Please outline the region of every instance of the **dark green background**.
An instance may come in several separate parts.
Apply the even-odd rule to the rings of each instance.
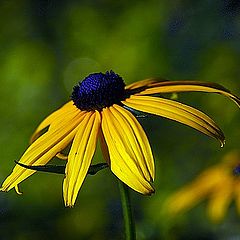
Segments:
[[[181,79],[192,79],[215,82],[223,85],[240,96],[240,2],[236,0],[169,1],[125,1],[95,0],[89,1],[59,1],[1,0],[0,5],[0,99],[1,125],[0,144],[1,148],[0,177],[2,182],[14,167],[14,160],[18,160],[28,145],[28,140],[35,128],[43,118],[69,100],[73,85],[90,73],[112,69],[123,77],[127,83],[151,77],[161,77],[174,80]],[[240,113],[238,108],[226,98],[220,96],[197,93],[178,94],[178,100],[196,107],[213,117],[226,134],[227,144],[222,150],[218,142],[178,123],[155,117],[141,119],[151,143],[155,157],[156,167],[155,195],[148,197],[131,191],[133,207],[136,219],[138,239],[229,239],[240,235],[239,217],[233,204],[222,224],[213,225],[205,213],[205,202],[182,216],[169,221],[161,213],[162,201],[172,192],[192,179],[206,167],[219,161],[223,154],[233,149],[239,148],[240,130]],[[19,196],[13,191],[7,193],[0,193],[0,239],[29,240],[36,239],[123,239],[121,207],[116,179],[107,168],[93,177],[88,176],[81,190],[74,208],[70,209],[64,207],[62,196],[62,186],[63,176],[52,174],[37,173],[20,185],[23,195]],[[102,160],[101,154],[99,150],[94,158]]]

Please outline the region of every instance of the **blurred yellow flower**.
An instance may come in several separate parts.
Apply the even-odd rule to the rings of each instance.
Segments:
[[[207,198],[208,199],[207,212],[210,219],[214,222],[218,222],[222,220],[226,214],[228,208],[233,199],[235,201],[237,210],[240,216],[240,152],[236,151],[232,151],[224,156],[222,162],[205,170],[190,183],[181,188],[170,196],[166,201],[164,205],[165,210],[172,216],[182,213],[192,208],[202,201]]]
[[[144,112],[161,116],[187,125],[209,136],[218,139],[224,146],[224,136],[221,130],[213,120],[205,114],[194,108],[172,100],[150,95],[166,93],[196,91],[221,94],[228,97],[240,107],[240,99],[218,84],[193,81],[161,81],[157,79],[148,79],[125,86],[123,79],[112,71],[104,73],[97,73],[91,74],[73,88],[72,100],[46,118],[38,127],[32,138],[32,143],[23,155],[19,162],[21,164],[14,167],[13,171],[3,183],[1,190],[8,191],[14,187],[18,193],[18,184],[37,171],[24,168],[22,164],[30,166],[45,165],[54,157],[62,157],[61,152],[70,144],[71,148],[66,160],[67,161],[63,186],[64,201],[66,206],[73,206],[90,166],[96,148],[97,140],[100,139],[103,154],[112,172],[123,182],[136,191],[146,195],[154,192],[152,184],[155,174],[155,167],[151,148],[146,134],[134,115]],[[45,133],[41,134],[45,128]]]

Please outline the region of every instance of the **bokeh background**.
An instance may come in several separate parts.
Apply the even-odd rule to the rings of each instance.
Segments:
[[[4,180],[28,145],[29,137],[41,120],[68,100],[74,85],[90,73],[112,69],[123,77],[127,83],[151,77],[161,77],[172,80],[189,79],[216,82],[225,86],[240,96],[240,0],[204,0],[200,1],[186,0],[115,1],[105,0],[60,1],[1,0],[0,5],[0,113],[0,143],[1,149],[0,172],[0,181]],[[225,133],[227,141],[225,147],[221,149],[218,142],[190,128],[168,120],[156,117],[149,117],[141,119],[152,146],[156,163],[156,180],[154,184],[156,192],[153,196],[143,196],[132,191],[131,195],[136,221],[138,239],[240,239],[240,218],[233,204],[221,223],[214,224],[209,220],[205,210],[205,201],[183,215],[175,217],[168,221],[161,213],[164,200],[167,196],[191,180],[206,167],[218,162],[223,155],[233,149],[239,149],[240,130],[239,126],[240,118],[239,109],[227,99],[218,95],[211,95],[200,93],[178,94],[178,100],[198,108],[213,117]],[[13,191],[7,193],[0,193],[0,239],[29,240],[36,239],[123,239],[122,213],[117,180],[106,168],[93,177],[88,176],[81,190],[75,208],[69,209],[64,207],[62,196],[63,175],[38,173],[20,185],[23,195],[19,196]],[[101,152],[97,151],[95,159],[103,162]]]

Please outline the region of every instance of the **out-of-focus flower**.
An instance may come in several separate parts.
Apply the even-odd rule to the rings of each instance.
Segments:
[[[71,143],[71,149],[66,159],[67,161],[63,186],[64,201],[66,206],[73,206],[90,166],[96,148],[97,140],[100,139],[103,154],[112,172],[123,182],[136,191],[145,194],[151,194],[154,190],[151,184],[155,176],[154,162],[150,145],[147,136],[136,118],[138,114],[148,113],[157,115],[174,120],[189,126],[209,136],[218,139],[224,146],[224,136],[221,130],[210,117],[196,109],[175,101],[151,95],[178,92],[196,91],[221,94],[228,97],[240,106],[240,99],[218,84],[193,81],[163,81],[156,79],[148,79],[125,86],[123,79],[112,71],[104,73],[97,73],[91,74],[73,88],[72,100],[46,118],[38,127],[32,138],[32,143],[19,161],[20,165],[16,165],[13,171],[3,183],[1,190],[8,191],[14,187],[18,193],[18,184],[37,171],[23,168],[23,164],[28,166],[45,165],[55,156],[62,157],[61,152]],[[41,135],[42,131],[47,128],[46,132]]]
[[[235,200],[237,210],[240,216],[240,152],[232,151],[224,156],[222,162],[205,170],[190,183],[181,188],[170,196],[165,202],[164,207],[171,216],[182,213],[192,208],[202,201],[208,198],[207,212],[210,219],[215,222],[219,222],[223,219],[232,200]]]

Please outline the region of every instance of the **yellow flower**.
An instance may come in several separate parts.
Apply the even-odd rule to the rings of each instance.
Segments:
[[[160,81],[156,79],[148,79],[125,86],[123,79],[112,71],[104,73],[97,73],[91,74],[73,88],[72,100],[46,118],[39,126],[33,135],[31,144],[18,162],[30,166],[45,165],[55,156],[61,157],[61,152],[71,143],[71,148],[68,155],[63,186],[64,201],[66,206],[74,206],[77,195],[86,176],[93,157],[98,139],[100,139],[103,154],[112,172],[123,182],[136,191],[146,195],[154,192],[152,185],[155,173],[152,152],[146,134],[134,115],[138,111],[157,115],[171,119],[187,125],[209,136],[217,139],[224,145],[224,134],[212,119],[203,113],[191,107],[175,101],[150,95],[177,92],[198,91],[222,94],[230,98],[239,106],[240,100],[226,89],[217,84],[192,81]],[[18,184],[37,171],[24,168],[17,164],[3,184],[1,190],[8,191],[14,187],[18,193]],[[48,130],[41,135],[44,129]]]
[[[227,209],[233,199],[235,200],[238,213],[240,214],[240,153],[236,151],[232,151],[223,158],[222,162],[214,166],[207,169],[200,174],[197,178],[187,185],[180,189],[169,197],[164,205],[165,209],[167,209],[168,214],[172,215],[172,216],[186,211],[192,208],[204,199],[208,198],[208,205],[207,210],[209,218],[214,222],[218,222],[222,220],[226,214]]]

